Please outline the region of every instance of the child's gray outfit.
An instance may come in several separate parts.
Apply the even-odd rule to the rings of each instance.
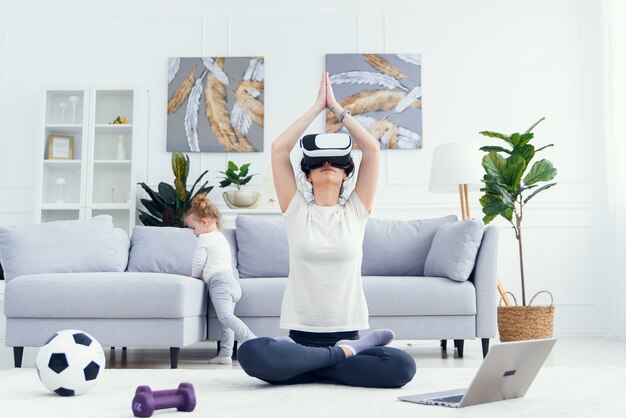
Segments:
[[[234,341],[243,342],[256,337],[242,321],[234,315],[235,303],[241,298],[241,288],[238,281],[234,276],[231,265],[231,253],[229,243],[223,234],[218,231],[200,234],[193,260],[192,277],[202,277],[207,284],[210,299],[216,312],[217,318],[222,326],[221,343],[218,357],[228,357],[232,356]]]

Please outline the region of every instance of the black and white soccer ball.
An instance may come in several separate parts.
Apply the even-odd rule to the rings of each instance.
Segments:
[[[39,377],[45,387],[61,396],[71,396],[85,393],[93,387],[105,369],[105,356],[101,346],[94,337],[87,333],[79,330],[63,330],[53,334],[40,349],[36,357],[36,366]]]

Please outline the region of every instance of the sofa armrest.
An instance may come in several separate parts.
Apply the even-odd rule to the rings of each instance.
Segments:
[[[470,279],[473,281],[476,293],[476,336],[480,338],[491,338],[497,336],[497,283],[498,279],[497,268],[498,240],[499,230],[497,226],[493,225],[489,225],[485,229],[479,250],[477,256],[474,270]]]

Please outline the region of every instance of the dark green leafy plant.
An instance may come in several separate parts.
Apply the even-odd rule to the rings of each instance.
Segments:
[[[147,226],[159,226],[186,227],[185,220],[185,215],[191,207],[191,202],[196,195],[201,194],[208,194],[213,188],[213,186],[207,186],[208,181],[205,181],[199,189],[193,193],[197,186],[208,171],[207,169],[200,175],[193,185],[190,191],[187,190],[187,179],[189,171],[189,157],[181,152],[174,152],[171,159],[172,169],[175,176],[174,187],[169,184],[162,182],[158,184],[158,191],[152,190],[149,186],[144,183],[137,183],[146,191],[150,198],[140,200],[148,212],[138,209],[140,213],[139,218],[142,223]]]
[[[523,208],[529,201],[539,193],[554,186],[557,182],[547,183],[555,178],[557,171],[549,160],[543,159],[530,164],[537,153],[555,144],[550,144],[537,149],[529,143],[535,135],[530,131],[546,118],[542,118],[522,134],[516,133],[509,135],[484,130],[480,134],[488,137],[500,139],[506,143],[505,147],[497,146],[484,146],[479,149],[487,152],[482,161],[482,165],[486,173],[482,180],[485,187],[481,189],[484,193],[480,200],[484,215],[483,220],[486,225],[498,216],[502,216],[511,223],[518,241],[521,274],[522,304],[526,305],[521,223],[523,219]]]
[[[241,190],[241,187],[248,183],[256,173],[249,175],[248,172],[250,163],[244,164],[239,168],[233,161],[229,161],[227,171],[220,171],[220,173],[224,174],[223,179],[220,183],[220,187],[223,188],[227,187],[232,184],[236,186],[238,190]]]

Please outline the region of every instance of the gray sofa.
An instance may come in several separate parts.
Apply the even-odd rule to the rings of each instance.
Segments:
[[[57,330],[71,328],[89,332],[105,347],[145,347],[170,348],[171,368],[177,367],[179,349],[204,340],[218,341],[220,329],[203,282],[188,277],[196,238],[189,229],[136,227],[130,239],[124,231],[113,228],[110,217],[100,216],[86,221],[58,222],[11,228],[0,228],[0,254],[7,281],[5,289],[6,345],[14,348],[15,366],[20,368],[23,348],[40,346]],[[461,357],[464,339],[482,338],[484,354],[490,339],[496,335],[497,228],[488,226],[473,236],[475,251],[466,251],[469,234],[452,215],[444,218],[410,221],[369,220],[366,229],[362,270],[364,289],[369,308],[371,328],[392,328],[399,339],[453,339]],[[288,245],[284,221],[279,218],[247,215],[237,217],[235,229],[224,229],[232,249],[234,270],[240,281],[243,295],[234,312],[259,336],[286,335],[287,331],[278,328],[281,302],[289,270]],[[445,262],[441,257],[454,259],[446,268],[452,278],[430,276],[424,272],[435,271]],[[450,228],[456,229],[457,242],[451,242]],[[445,224],[448,228],[448,234],[439,234]],[[456,277],[464,270],[469,278]],[[95,229],[89,233],[76,233],[85,229]],[[36,244],[32,245],[33,237],[39,237]],[[440,254],[432,254],[438,245]]]

